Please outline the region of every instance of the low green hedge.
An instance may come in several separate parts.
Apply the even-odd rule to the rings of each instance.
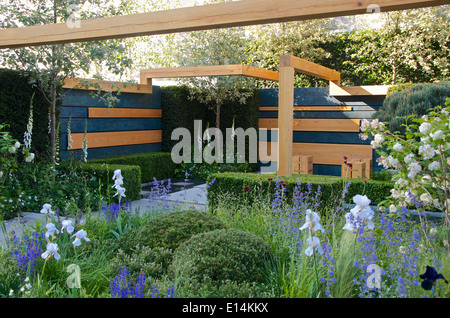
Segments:
[[[214,212],[220,196],[225,192],[235,198],[240,198],[248,204],[252,204],[255,199],[269,197],[271,201],[274,197],[277,175],[271,174],[260,175],[252,173],[218,173],[210,176],[207,181],[208,183],[207,197],[211,208]],[[338,177],[314,175],[293,175],[289,177],[279,177],[279,182],[283,181],[286,186],[286,198],[291,199],[297,186],[297,191],[308,191],[308,184],[310,184],[311,190],[315,193],[320,185],[321,196],[327,200],[337,200],[343,187],[342,180]]]
[[[112,178],[115,170],[120,169],[124,182],[123,186],[126,190],[125,195],[127,196],[122,200],[136,200],[141,199],[140,193],[142,189],[141,184],[141,170],[139,166],[133,165],[106,164],[100,163],[83,163],[71,161],[67,161],[60,165],[61,169],[68,169],[78,171],[81,173],[87,173],[98,179],[101,184],[101,193],[107,197],[110,202],[116,192],[112,187],[114,183]]]
[[[350,180],[352,183],[348,190],[347,198],[347,202],[353,204],[352,197],[358,194],[365,195],[371,200],[371,205],[377,205],[381,202],[387,199],[391,194],[390,190],[394,188],[394,182],[390,181],[373,180],[369,180],[363,179],[357,178],[359,179],[352,179]]]
[[[145,183],[153,181],[153,177],[159,180],[173,178],[175,174],[176,164],[172,160],[170,153],[160,152],[156,153],[147,153],[127,155],[114,157],[94,159],[89,160],[89,162],[94,163],[116,164],[121,165],[135,165],[140,167],[141,171],[141,181]]]
[[[269,174],[261,175],[250,173],[218,173],[210,176],[207,181],[208,185],[207,196],[212,212],[216,209],[222,194],[226,193],[239,201],[251,204],[254,200],[262,197],[274,199],[275,187],[277,178],[286,184],[286,198],[290,201],[293,197],[294,191],[311,191],[314,196],[320,185],[321,197],[320,203],[322,206],[326,204],[337,205],[342,196],[343,191],[349,179],[334,176],[312,175],[293,175],[289,177],[279,177],[275,174]],[[371,204],[376,205],[387,198],[391,194],[390,191],[393,187],[393,182],[359,179],[350,179],[351,183],[345,198],[347,203],[352,203],[352,197],[357,194],[366,195],[371,200]]]

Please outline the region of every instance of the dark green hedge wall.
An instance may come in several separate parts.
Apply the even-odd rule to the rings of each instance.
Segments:
[[[203,131],[207,128],[208,122],[210,127],[215,127],[215,115],[212,109],[215,105],[206,105],[194,100],[190,100],[189,88],[186,86],[170,86],[161,88],[162,126],[162,152],[171,152],[172,148],[178,141],[171,141],[171,135],[173,130],[180,127],[187,128],[193,135],[194,131],[194,120],[202,120]],[[246,103],[242,104],[230,101],[223,103],[221,110],[221,129],[224,134],[226,129],[232,127],[233,117],[235,120],[235,127],[241,127],[245,129],[252,127],[258,129],[259,100],[259,90],[255,89],[252,97],[247,99]]]
[[[43,95],[38,89],[31,86],[28,82],[28,78],[19,71],[4,69],[0,69],[0,122],[5,123],[10,125],[9,129],[12,136],[23,144],[24,135],[28,121],[30,108],[30,103],[34,92],[35,94],[33,101],[33,121],[32,142],[31,147],[33,152],[37,154],[47,153],[49,149],[49,144],[50,136],[48,132],[48,120],[49,104]]]
[[[141,181],[144,183],[152,182],[154,177],[158,180],[162,180],[174,177],[176,166],[176,164],[172,161],[170,153],[158,153],[152,153],[136,154],[113,157],[106,158],[92,159],[89,160],[90,163],[102,163],[116,165],[135,165],[140,167],[141,173]]]

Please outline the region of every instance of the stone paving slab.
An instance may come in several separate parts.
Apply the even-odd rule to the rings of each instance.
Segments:
[[[207,206],[206,195],[206,185],[200,185],[192,188],[169,194],[163,197],[150,199],[145,198],[131,202],[131,211],[136,213],[142,213],[149,210],[154,210],[163,208],[169,210],[178,208],[183,209],[193,208],[201,210],[206,210]],[[22,212],[20,218],[16,218],[4,221],[4,229],[6,233],[10,233],[13,231],[17,234],[22,234],[25,228],[34,227],[39,221],[43,226],[46,222],[46,216],[40,213]],[[0,246],[5,246],[5,232],[0,228]],[[98,215],[98,211],[91,214],[94,216]],[[85,216],[83,216],[80,222],[84,222]]]

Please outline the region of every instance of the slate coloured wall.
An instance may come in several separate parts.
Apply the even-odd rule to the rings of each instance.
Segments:
[[[152,94],[134,93],[123,93],[118,97],[120,101],[113,109],[108,110],[104,103],[91,96],[89,91],[77,89],[65,90],[61,110],[60,120],[61,126],[60,151],[63,160],[69,159],[70,154],[80,157],[82,152],[81,143],[84,137],[85,126],[87,121],[88,159],[99,158],[138,153],[161,152],[161,89],[157,86],[153,86]],[[71,115],[71,121],[72,149],[67,149],[68,142],[67,126]]]
[[[359,128],[362,119],[369,119],[382,106],[385,96],[349,96],[343,97],[329,96],[329,87],[320,87],[316,88],[295,88],[294,93],[294,108],[293,155],[313,155],[313,174],[340,176],[343,156],[358,158],[372,157],[373,163],[373,170],[377,171],[383,169],[375,162],[378,155],[370,146],[370,140],[363,141],[359,137]],[[278,105],[278,89],[262,89],[260,95],[259,128],[277,129]],[[270,149],[270,144],[263,144],[277,141],[277,137],[275,132],[275,140],[271,140],[270,133],[266,139],[264,134],[260,136],[260,144]],[[272,165],[272,170],[276,172],[276,163]],[[260,162],[260,167],[268,165]],[[268,158],[259,157],[264,161]]]

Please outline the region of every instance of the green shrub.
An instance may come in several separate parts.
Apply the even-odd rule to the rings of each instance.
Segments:
[[[138,245],[128,253],[121,250],[119,250],[111,262],[111,269],[113,273],[117,273],[122,268],[126,266],[130,273],[130,276],[136,279],[143,272],[147,277],[151,277],[155,279],[159,278],[166,274],[169,266],[172,260],[173,253],[172,250],[159,247],[151,248],[147,246],[140,246]]]
[[[377,205],[391,195],[390,190],[394,188],[394,182],[390,181],[373,180],[361,179],[351,179],[352,184],[349,188],[348,194],[346,198],[348,203],[353,204],[352,197],[358,194],[365,195],[371,200],[371,205]]]
[[[348,194],[345,197],[346,201],[351,203],[352,197],[357,194],[366,194],[375,206],[391,194],[390,191],[393,187],[393,183],[389,181],[385,181],[360,179],[345,179],[340,177],[317,175],[293,175],[290,177],[278,177],[280,184],[282,180],[286,185],[286,197],[288,203],[292,203],[293,195],[303,191],[310,192],[315,195],[320,187],[319,209],[325,206],[336,206],[338,203],[347,182],[351,181]],[[220,173],[209,176],[208,181],[207,198],[212,212],[214,212],[220,200],[225,192],[228,196],[234,199],[233,204],[245,203],[250,204],[261,198],[266,198],[270,203],[274,199],[275,185],[277,178],[276,174],[259,175],[251,173]],[[248,186],[248,192],[245,190]]]
[[[417,118],[421,117],[427,113],[429,109],[438,106],[444,106],[446,98],[450,97],[450,82],[440,82],[440,83],[409,85],[403,85],[393,89],[386,98],[383,103],[383,107],[374,114],[372,118],[377,118],[383,122],[388,122],[386,129],[392,132],[398,131],[403,134],[404,130],[403,124],[405,124],[405,120],[400,118],[412,115]]]
[[[10,256],[8,251],[4,251],[0,250],[0,298],[4,298],[8,297],[10,290],[13,290],[16,297],[19,293],[19,289],[25,284],[22,277],[17,275],[19,271],[17,265]]]
[[[251,233],[234,229],[220,229],[196,235],[184,243],[175,251],[171,269],[177,279],[188,282],[205,282],[214,285],[227,280],[238,282],[256,282],[263,283],[266,277],[264,272],[266,261],[270,260],[273,256],[272,250],[266,242],[259,237]]]
[[[139,166],[131,165],[127,165],[91,163],[85,163],[73,161],[62,162],[60,166],[62,170],[66,169],[66,171],[73,173],[74,170],[80,173],[86,173],[92,177],[97,178],[102,195],[105,195],[106,200],[111,201],[117,198],[113,198],[115,191],[112,187],[114,183],[112,178],[115,170],[120,169],[122,174],[124,183],[123,186],[126,190],[125,195],[127,196],[122,200],[136,200],[141,198],[140,193],[142,189],[141,184],[141,171]]]
[[[393,175],[390,171],[386,169],[384,169],[377,171],[373,171],[371,174],[371,180],[386,181],[392,181],[392,177]]]
[[[170,153],[161,153],[147,153],[127,155],[114,157],[94,159],[89,160],[90,163],[100,163],[120,165],[135,165],[140,167],[141,171],[141,180],[143,183],[152,182],[154,177],[158,180],[173,178],[175,174],[176,164],[172,161]]]
[[[275,296],[274,292],[266,284],[253,282],[238,282],[230,280],[221,281],[220,283],[212,283],[206,279],[200,283],[197,281],[191,281],[178,286],[177,293],[180,297],[199,298],[274,298]]]
[[[250,204],[259,198],[268,198],[271,202],[274,197],[277,174],[258,175],[253,173],[228,173],[220,173],[211,175],[207,180],[208,184],[207,197],[210,206],[213,212],[217,205],[218,198],[224,193],[230,194],[232,197],[239,198],[244,202]],[[339,177],[316,175],[293,175],[289,177],[279,177],[279,182],[283,181],[286,185],[286,199],[291,200],[295,191],[309,191],[309,186],[312,192],[317,192],[320,185],[321,197],[328,201],[333,200],[337,201],[339,198],[343,189],[343,180]],[[248,192],[245,190],[248,186]]]
[[[122,249],[127,252],[137,245],[146,246],[153,248],[160,247],[173,250],[176,250],[180,244],[190,239],[193,235],[213,230],[226,228],[225,223],[209,213],[195,210],[187,210],[185,211],[174,211],[157,217],[151,220],[146,224],[134,231],[129,231],[120,237],[120,244]]]

